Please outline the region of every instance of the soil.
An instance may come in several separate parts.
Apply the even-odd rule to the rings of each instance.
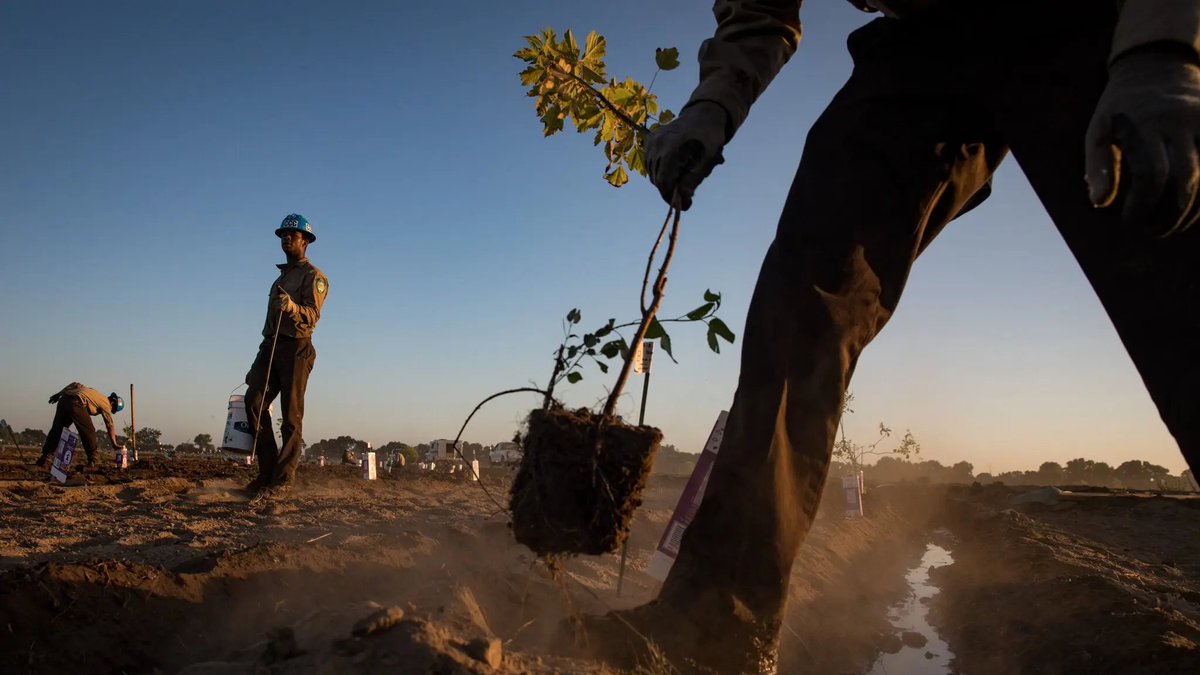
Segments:
[[[495,502],[511,485],[511,473],[485,470],[482,482],[411,468],[363,482],[356,467],[301,467],[295,492],[282,499],[251,507],[239,489],[251,478],[251,468],[220,461],[152,458],[127,470],[75,476],[68,487],[49,482],[9,449],[0,459],[0,672],[181,673],[631,673],[580,654],[564,627],[570,617],[636,606],[654,597],[655,582],[643,573],[686,479],[652,475],[631,528],[623,594],[615,595],[618,555],[571,557],[556,574],[513,538],[507,514]],[[794,567],[780,658],[781,673],[866,673],[881,652],[921,640],[887,621],[888,608],[909,593],[903,574],[918,562],[932,536],[953,552],[955,562],[932,573],[941,590],[931,601],[931,620],[953,653],[954,673],[1200,673],[1200,544],[1193,535],[1200,526],[1200,504],[1190,499],[1126,495],[1063,495],[1049,504],[1010,505],[1015,489],[892,485],[867,491],[864,519],[843,519],[833,489]],[[631,672],[668,673],[685,664],[649,659]]]
[[[933,570],[932,578],[942,589],[932,605],[932,620],[955,653],[955,664],[961,672],[983,675],[1009,673],[1167,674],[1200,672],[1200,539],[1200,500],[1192,497],[1121,493],[1112,490],[1061,494],[1053,504],[1030,503],[1009,508],[1009,497],[1019,491],[998,488],[956,491],[945,521],[954,535],[954,564]]]
[[[510,501],[515,539],[540,555],[567,553],[597,555],[617,551],[626,538],[652,466],[654,455],[662,439],[661,430],[646,426],[634,427],[615,420],[605,424],[601,444],[597,453],[597,435],[601,418],[585,408],[575,411],[562,409],[534,410],[529,415],[528,430],[522,442],[525,452],[511,490]]]

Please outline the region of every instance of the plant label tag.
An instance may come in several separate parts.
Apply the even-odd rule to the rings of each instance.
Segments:
[[[862,500],[863,481],[862,480],[862,472],[860,471],[850,475],[842,476],[842,485],[844,493],[845,518],[861,518],[864,514]]]
[[[65,427],[61,433],[54,455],[50,471],[51,475],[61,483],[66,483],[72,458],[78,443],[79,436]]]
[[[644,340],[636,349],[633,356],[633,373],[637,374],[643,373],[650,374],[654,347],[654,341]]]
[[[728,411],[721,411],[678,503],[646,570],[648,575],[660,582],[664,581],[678,554],[680,544],[683,534],[693,518],[703,498],[712,469],[723,438],[724,429],[728,415]]]

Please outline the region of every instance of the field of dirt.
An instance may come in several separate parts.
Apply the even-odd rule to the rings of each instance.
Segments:
[[[148,458],[121,472],[109,467],[59,486],[10,449],[0,457],[0,672],[175,673],[630,673],[581,654],[566,619],[640,604],[654,596],[654,581],[643,573],[686,479],[653,476],[633,527],[623,593],[616,597],[617,555],[568,559],[557,574],[512,540],[506,516],[476,482],[412,468],[363,482],[355,468],[302,466],[296,491],[282,500],[252,507],[239,489],[251,478],[251,468],[214,460]],[[833,493],[796,562],[781,650],[781,673],[876,673],[881,655],[930,641],[913,673],[1200,673],[1200,502],[1174,497],[1064,494],[1017,505],[1011,500],[1028,488],[887,486],[868,491],[865,519],[843,519]],[[950,549],[955,562],[930,571],[937,594],[915,598],[905,578],[933,540]],[[929,621],[940,635],[918,635],[893,617],[896,605],[914,600],[929,608]],[[685,657],[647,658],[633,673],[690,672]],[[484,475],[483,486],[503,505],[511,476],[500,469]]]

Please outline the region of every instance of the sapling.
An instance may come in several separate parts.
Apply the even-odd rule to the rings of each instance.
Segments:
[[[517,391],[540,391],[544,405],[529,414],[522,461],[510,492],[514,536],[539,554],[612,552],[624,541],[662,435],[657,428],[624,424],[614,412],[634,364],[630,347],[652,339],[674,360],[666,323],[705,323],[709,348],[718,353],[721,339],[732,344],[735,336],[717,315],[721,294],[706,290],[701,305],[678,317],[661,321],[656,318],[664,296],[669,266],[676,248],[680,226],[680,211],[674,203],[668,211],[646,261],[637,320],[618,324],[614,317],[592,332],[576,332],[583,313],[573,308],[565,317],[563,342],[554,351],[554,368],[545,390],[526,388]],[[588,34],[581,50],[570,29],[561,38],[550,28],[525,38],[528,46],[513,54],[527,66],[520,73],[547,137],[562,131],[569,120],[579,133],[594,131],[593,144],[602,147],[606,162],[603,179],[617,189],[628,182],[630,172],[646,176],[644,141],[647,134],[675,117],[670,110],[659,111],[657,97],[650,91],[659,72],[678,67],[677,49],[656,49],[656,70],[650,87],[628,78],[622,81],[608,78],[605,65],[606,41],[594,32]],[[587,409],[567,410],[554,399],[554,389],[560,382],[574,383],[583,379],[582,366],[592,360],[604,374],[618,357],[621,369],[599,415]],[[621,331],[633,329],[628,340]]]

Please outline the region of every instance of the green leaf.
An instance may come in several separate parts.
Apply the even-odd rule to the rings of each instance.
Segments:
[[[603,373],[607,373],[609,368],[607,364],[601,361],[596,361],[597,365]]]
[[[689,312],[686,316],[689,320],[694,321],[700,320],[709,314],[712,310],[714,306],[712,302],[706,302],[706,303]]]
[[[615,318],[611,318],[607,324],[596,331],[595,335],[597,338],[601,338],[605,337],[611,333],[614,329],[615,322]]]
[[[634,92],[628,87],[624,85],[609,86],[603,92],[610,102],[617,107],[623,108],[627,106],[634,97]]]
[[[672,121],[676,116],[672,111],[668,109],[663,111],[658,118],[658,124],[666,124]]]
[[[730,330],[722,320],[718,318],[712,318],[709,323],[709,330],[716,333],[719,336],[731,344],[734,343],[735,339],[734,333]]]
[[[662,325],[658,320],[656,316],[651,321],[644,336],[645,339],[650,340],[657,339],[666,334],[666,332]]]
[[[615,187],[619,188],[628,182],[628,176],[623,167],[619,166],[614,170],[606,174],[605,177],[608,182]]]
[[[584,346],[590,350],[590,349],[600,342],[596,334],[588,333],[590,334],[585,334],[583,340]]]
[[[710,327],[707,333],[707,342],[710,349],[712,351],[719,354],[720,352],[719,343],[716,336],[715,332]]]
[[[573,384],[578,382],[583,379],[583,375],[579,371],[574,371],[567,374],[567,378],[568,382]]]
[[[645,164],[645,149],[640,145],[633,148],[626,159],[629,168],[634,171],[643,176],[647,174],[647,170]]]
[[[567,321],[572,324],[578,323],[581,319],[581,312],[576,308],[571,309],[566,316]]]
[[[549,136],[563,130],[564,120],[561,110],[557,105],[552,105],[541,118],[544,128],[544,136]]]
[[[659,340],[661,347],[666,354],[674,361],[670,337],[664,330]]]
[[[704,298],[705,302],[712,302],[719,303],[721,299],[721,295],[718,293],[714,293],[710,290],[705,289]]]
[[[567,351],[566,358],[568,360],[573,359],[578,352],[579,348],[578,344],[573,346],[569,347]]]
[[[522,71],[519,75],[522,85],[531,86],[538,84],[545,76],[545,70],[536,66],[530,66],[530,67]]]
[[[606,39],[593,31],[586,36],[585,45],[584,58],[589,60],[600,59],[604,57],[606,52]]]
[[[678,53],[678,49],[673,47],[671,48],[656,48],[655,59],[657,66],[664,71],[669,71],[679,67]]]
[[[614,358],[622,353],[622,348],[623,340],[618,339],[608,342],[601,346],[600,353],[607,358]]]

